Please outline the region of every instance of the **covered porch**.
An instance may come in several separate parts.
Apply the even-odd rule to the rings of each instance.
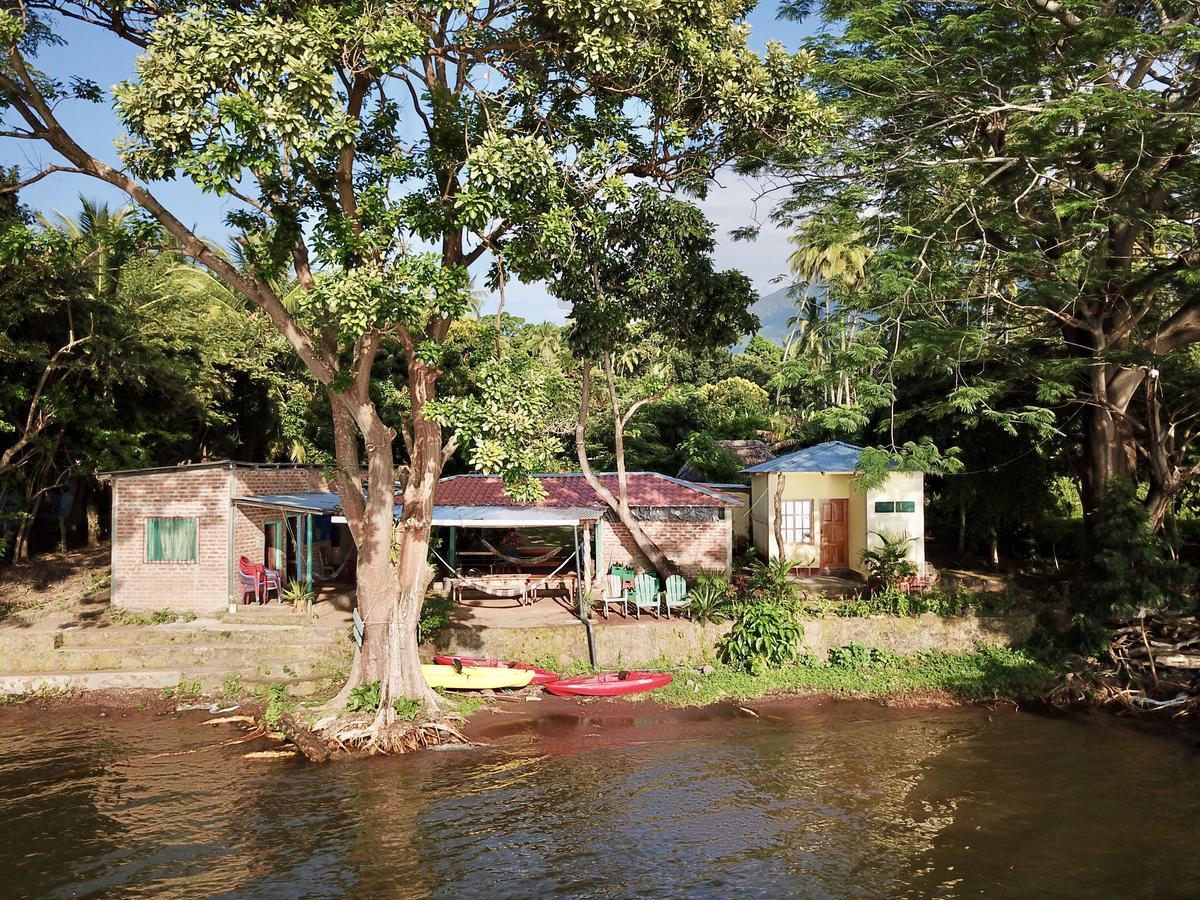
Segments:
[[[596,529],[603,516],[599,510],[589,507],[438,506],[434,510],[435,544],[433,553],[455,604],[455,618],[464,620],[491,619],[500,613],[510,617],[506,625],[528,620],[529,627],[548,623],[541,620],[560,618],[564,611],[575,617],[586,614],[585,596],[594,578]],[[560,607],[556,617],[550,606]]]

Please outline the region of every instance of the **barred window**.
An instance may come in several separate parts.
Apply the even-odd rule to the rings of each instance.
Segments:
[[[794,500],[781,502],[781,526],[783,541],[790,544],[813,544],[813,520],[814,500]]]
[[[197,540],[198,522],[197,518],[175,517],[153,517],[146,519],[146,561],[151,562],[197,562]]]

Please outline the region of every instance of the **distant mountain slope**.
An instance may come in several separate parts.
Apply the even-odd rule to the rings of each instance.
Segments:
[[[784,344],[788,331],[788,319],[794,315],[795,302],[789,295],[790,286],[785,286],[760,298],[751,309],[760,320],[759,335],[778,344]],[[820,297],[824,295],[824,288],[819,284],[812,288],[814,295]]]

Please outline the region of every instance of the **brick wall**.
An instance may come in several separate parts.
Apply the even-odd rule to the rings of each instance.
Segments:
[[[640,523],[646,533],[679,568],[682,574],[691,577],[702,571],[729,572],[732,545],[731,519],[727,518],[704,522],[668,522],[644,521]],[[614,564],[632,565],[643,570],[647,565],[626,527],[621,522],[606,522],[602,526],[603,553],[601,574]]]
[[[336,489],[326,477],[323,471],[317,468],[239,468],[234,470],[234,496],[241,496],[309,492],[335,491]]]
[[[161,609],[211,611],[224,604],[228,590],[227,555],[229,500],[229,470],[215,467],[115,477],[112,482],[113,519],[112,536],[112,602],[118,606],[146,610]],[[195,517],[197,521],[197,561],[189,563],[146,562],[146,520],[151,517]]]

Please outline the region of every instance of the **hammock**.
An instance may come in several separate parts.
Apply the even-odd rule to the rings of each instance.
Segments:
[[[505,560],[514,565],[535,565],[549,560],[557,555],[564,548],[560,546],[553,548],[547,553],[534,557],[521,557],[509,555],[498,549],[486,541],[481,541],[482,545],[495,555]]]

